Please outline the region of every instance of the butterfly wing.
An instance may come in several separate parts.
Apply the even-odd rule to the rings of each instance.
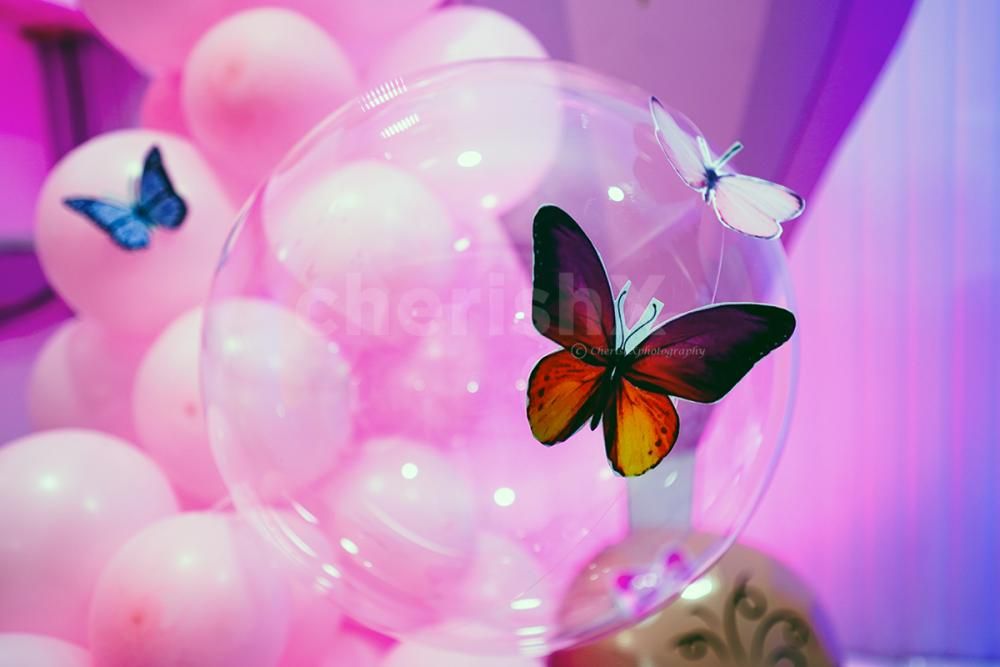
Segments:
[[[569,350],[561,350],[548,355],[538,362],[529,378],[527,415],[533,435],[543,444],[552,445],[565,440],[582,427],[585,422],[600,412],[603,380],[606,369],[578,359]]]
[[[69,208],[79,213],[90,220],[109,235],[117,244],[124,249],[132,251],[146,248],[149,244],[150,238],[149,229],[134,213],[131,209],[120,204],[104,200],[85,198],[68,198],[63,203]]]
[[[789,310],[771,305],[734,303],[715,305],[689,312],[665,323],[651,334],[631,355],[631,363],[624,373],[624,378],[640,388],[705,403],[716,402],[731,390],[759,360],[788,340],[794,331],[796,318]]]
[[[138,208],[151,224],[174,230],[182,224],[187,214],[187,204],[175,191],[165,167],[159,148],[154,146],[146,156],[140,181]]]
[[[697,190],[703,190],[708,184],[705,161],[697,137],[682,128],[678,121],[655,97],[650,97],[650,109],[653,120],[657,140],[672,167],[681,179],[690,187]]]
[[[575,351],[577,356],[601,364],[616,340],[616,321],[610,284],[603,264],[594,246],[580,227],[567,213],[555,206],[542,206],[536,214],[533,228],[534,248],[532,321],[539,333],[564,347]]]
[[[631,383],[628,379],[621,379],[616,384],[612,396],[605,409],[603,425],[607,457],[615,471],[626,477],[641,475],[658,465],[671,450],[679,435],[679,418],[670,396],[662,392],[644,390]]]
[[[767,180],[738,174],[723,174],[712,189],[711,202],[718,218],[724,225],[747,235],[759,238],[770,239],[780,236],[782,230],[779,224],[798,217],[804,211],[805,205],[804,199],[792,190]]]

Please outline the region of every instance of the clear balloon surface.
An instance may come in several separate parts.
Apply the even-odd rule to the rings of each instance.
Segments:
[[[206,313],[203,366],[206,406],[214,451],[235,503],[309,582],[345,615],[382,633],[446,649],[522,661],[632,625],[675,597],[723,554],[748,519],[770,477],[784,437],[795,377],[795,344],[785,345],[761,360],[719,403],[709,405],[676,400],[682,431],[676,446],[659,467],[640,477],[620,478],[608,464],[602,431],[583,428],[567,442],[546,448],[533,437],[525,411],[529,375],[537,361],[558,348],[532,326],[533,217],[543,204],[556,204],[574,216],[603,259],[615,294],[631,280],[622,316],[633,324],[654,298],[663,304],[661,320],[713,303],[750,301],[789,306],[790,294],[781,245],[748,239],[723,228],[698,194],[680,181],[656,143],[646,92],[576,67],[541,61],[513,60],[458,64],[425,74],[406,75],[340,108],[299,144],[255,192],[227,245]],[[337,412],[348,444],[320,430],[299,430],[295,440],[273,430],[276,448],[301,439],[336,453],[330,466],[303,486],[281,476],[279,466],[233,428],[257,403],[234,404],[227,398],[235,393],[277,395],[292,369],[279,334],[272,364],[249,381],[241,380],[227,351],[256,336],[245,322],[225,316],[229,304],[249,297],[293,311],[322,336],[350,369],[349,408]],[[576,614],[558,613],[572,584],[607,548],[650,526],[663,530],[657,547],[634,562],[597,573],[595,599],[577,599]],[[402,647],[387,660],[402,667],[410,650]]]

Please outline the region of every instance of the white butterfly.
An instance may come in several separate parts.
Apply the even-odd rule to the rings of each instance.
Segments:
[[[770,239],[780,236],[782,229],[779,224],[800,216],[805,207],[805,200],[792,190],[764,179],[723,171],[727,162],[744,148],[740,142],[736,142],[720,157],[714,159],[705,138],[684,130],[675,117],[653,96],[650,107],[658,142],[676,173],[689,187],[700,192],[707,203],[711,204],[720,222],[727,227],[752,237]]]

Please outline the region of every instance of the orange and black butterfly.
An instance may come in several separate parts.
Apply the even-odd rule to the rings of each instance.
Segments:
[[[638,324],[630,330],[623,322],[623,303],[630,286],[627,282],[614,300],[609,279],[597,250],[577,223],[564,211],[554,206],[543,206],[534,217],[533,323],[538,332],[564,348],[539,360],[529,379],[527,415],[534,437],[547,446],[564,441],[589,421],[593,430],[603,420],[606,454],[613,469],[623,476],[638,476],[656,467],[670,451],[679,436],[679,418],[671,397],[706,403],[714,402],[726,395],[756,362],[788,340],[796,327],[793,313],[780,307],[750,303],[717,304],[688,312],[653,328],[662,303],[653,300]]]

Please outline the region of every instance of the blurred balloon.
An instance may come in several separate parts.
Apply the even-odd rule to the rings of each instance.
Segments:
[[[211,348],[210,362],[225,367],[212,381],[225,384],[226,391],[219,393],[208,425],[225,430],[225,437],[239,442],[255,468],[267,473],[255,481],[268,497],[277,497],[295,491],[327,476],[351,443],[352,419],[351,371],[337,345],[329,342],[315,327],[292,311],[278,304],[260,299],[239,298],[216,304],[209,316],[212,327],[241,334],[221,341],[221,348]],[[275,377],[281,378],[269,391],[261,392],[260,387]],[[198,385],[197,367],[192,366],[187,380]],[[171,357],[165,353],[161,360],[166,364]]]
[[[558,652],[549,658],[550,667],[642,667],[690,663],[712,667],[787,664],[832,667],[841,664],[840,654],[830,632],[830,624],[812,592],[799,577],[765,554],[737,544],[706,574],[686,587],[677,599],[660,612],[632,628],[592,644]],[[597,600],[606,582],[602,573],[621,571],[657,552],[670,534],[660,528],[634,534],[599,556],[579,576],[563,603],[564,613],[572,614],[578,602]],[[701,540],[707,543],[713,538],[706,536]]]
[[[357,461],[342,470],[329,490],[323,493],[318,521],[333,548],[332,565],[338,573],[348,573],[355,584],[355,594],[345,606],[346,613],[373,628],[398,623],[421,625],[436,620],[429,610],[435,601],[447,596],[471,563],[475,539],[472,493],[468,483],[444,456],[427,445],[401,439],[382,439],[362,443]],[[406,599],[406,618],[393,618],[381,604],[383,599]]]
[[[310,304],[325,306],[318,326],[350,349],[364,348],[373,335],[398,337],[423,332],[425,323],[439,315],[432,298],[452,278],[446,263],[433,260],[456,254],[455,244],[460,238],[445,207],[417,179],[396,167],[374,161],[355,162],[291,189],[282,188],[280,179],[264,194],[265,233],[280,264],[301,282],[304,291],[299,300],[307,310]],[[345,228],[355,229],[359,233],[343,234]]]
[[[140,364],[136,376],[131,403],[140,445],[159,463],[171,480],[182,493],[204,503],[217,501],[226,495],[226,490],[211,452],[202,402],[199,380],[200,345],[202,325],[202,310],[196,309],[185,314],[169,325],[150,347]]]
[[[357,86],[352,66],[340,47],[316,24],[296,12],[277,8],[260,8],[235,14],[216,25],[194,47],[184,66],[182,92],[185,115],[193,135],[211,156],[234,172],[250,180],[262,178],[305,133],[352,95]]]
[[[104,37],[140,67],[157,72],[178,68],[194,44],[207,29],[222,18],[231,10],[229,0],[172,0],[168,3],[157,0],[80,0],[80,7],[100,33]]]
[[[189,134],[181,103],[181,79],[179,73],[166,73],[155,78],[151,81],[144,94],[140,111],[140,125],[145,128],[167,132],[181,136],[188,136]]]
[[[284,0],[283,5],[301,12],[321,24],[334,35],[340,36],[356,34],[367,36],[382,36],[399,30],[410,25],[443,1],[441,0],[367,0],[363,3],[352,0]]]
[[[453,652],[416,643],[408,642],[399,645],[389,652],[380,667],[538,667],[542,667],[543,663],[540,659],[525,657],[501,657],[472,655]]]
[[[78,646],[47,636],[27,634],[0,634],[0,667],[92,667],[90,656],[86,651]]]
[[[178,510],[176,501],[165,477],[146,456],[119,439],[96,432],[80,430],[58,430],[36,434],[11,442],[0,449],[0,632],[36,632],[78,642],[86,637],[86,614],[93,587],[102,568],[124,542],[147,525]]]
[[[48,176],[39,198],[36,222],[37,251],[48,278],[60,295],[82,316],[93,319],[115,333],[153,334],[175,317],[204,300],[225,238],[236,214],[209,167],[191,144],[175,136],[147,130],[129,130],[109,133],[89,141],[65,156]],[[187,203],[189,212],[181,227],[174,231],[155,230],[149,249],[129,252],[121,248],[91,221],[64,205],[65,197],[107,197],[130,205],[134,200],[144,158],[153,146],[159,147],[174,187]]]
[[[474,218],[502,212],[515,205],[538,185],[554,159],[560,137],[561,119],[557,99],[549,86],[507,79],[483,80],[469,79],[460,87],[441,90],[434,102],[414,105],[399,122],[408,123],[405,133],[386,130],[386,148],[393,162],[416,173],[461,216]],[[546,52],[537,40],[517,22],[493,10],[471,7],[451,7],[432,14],[399,37],[371,66],[368,79],[372,86],[393,80],[430,67],[468,60],[491,58],[546,58]],[[522,139],[513,143],[502,138],[517,134]],[[399,82],[387,84],[386,90],[399,89]],[[428,151],[433,151],[435,158],[428,159]]]
[[[147,346],[146,342],[140,339],[112,335],[98,324],[86,320],[72,319],[62,324],[49,338],[37,357],[28,382],[28,407],[32,425],[39,430],[62,428],[87,428],[112,434],[134,442],[135,436],[130,399],[136,370]]]
[[[452,619],[460,622],[463,618],[475,618],[477,623],[488,623],[493,633],[508,633],[507,642],[513,644],[530,645],[533,637],[541,636],[551,629],[558,604],[557,592],[553,588],[544,565],[517,541],[482,532],[478,538],[475,560],[459,586]]]
[[[90,645],[96,665],[103,667],[174,667],[178,665],[211,665],[215,667],[274,667],[278,663],[289,628],[289,595],[266,550],[261,549],[258,536],[237,519],[219,514],[196,513],[176,516],[150,526],[125,545],[103,571],[95,591],[90,618]]]
[[[368,79],[373,85],[396,77],[437,66],[466,60],[508,58],[546,58],[548,54],[537,38],[517,21],[500,12],[488,8],[452,6],[433,13],[413,25],[394,41],[372,65]]]

